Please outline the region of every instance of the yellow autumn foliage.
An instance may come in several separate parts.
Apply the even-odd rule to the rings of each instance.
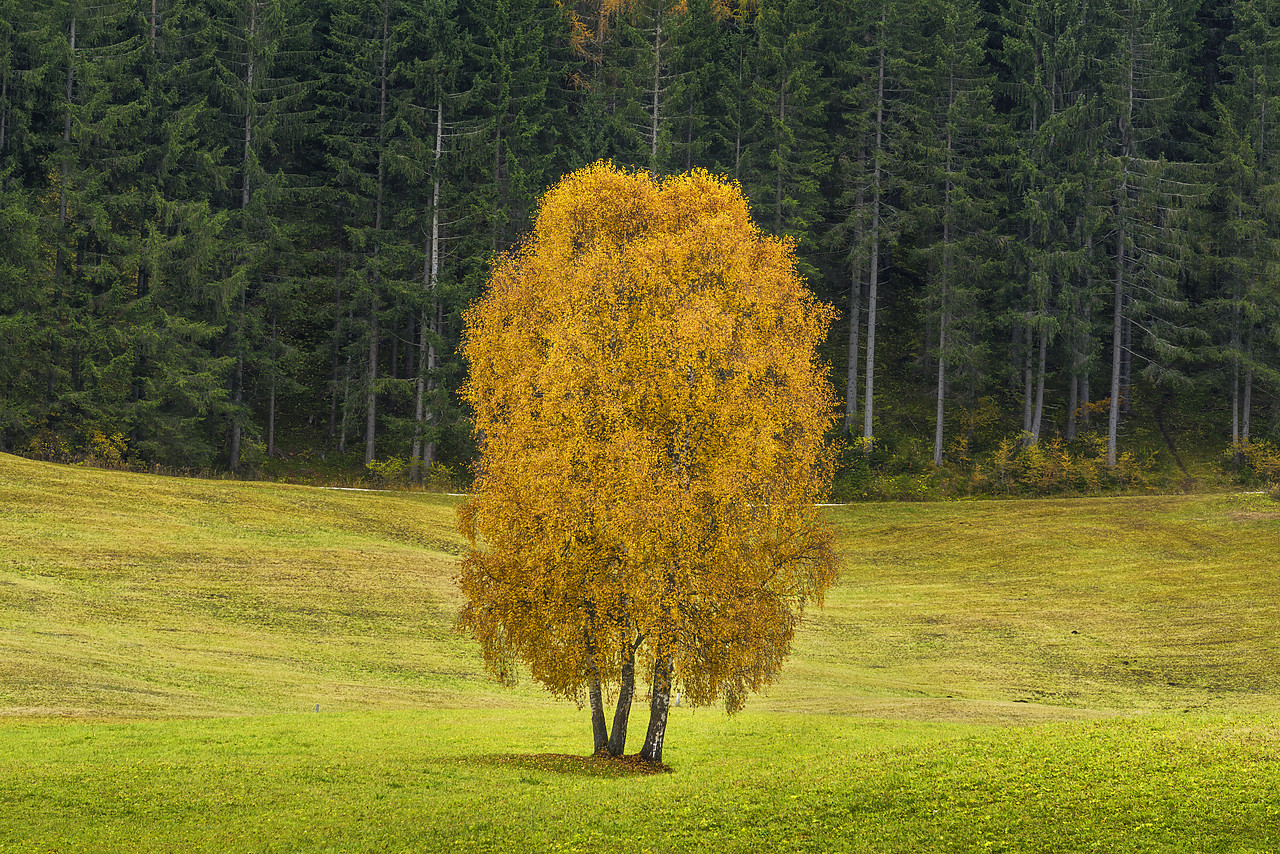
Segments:
[[[616,685],[633,649],[639,671],[652,681],[655,664],[691,705],[724,700],[731,712],[779,671],[806,603],[819,602],[837,575],[830,537],[813,506],[826,495],[834,456],[825,438],[834,412],[834,394],[816,352],[833,312],[813,298],[796,270],[792,244],[760,233],[739,187],[701,170],[662,180],[599,163],[564,177],[542,200],[532,235],[496,262],[486,295],[467,313],[463,351],[471,370],[463,394],[473,408],[480,453],[474,492],[459,516],[473,547],[458,579],[466,600],[459,623],[478,640],[494,674],[510,680],[518,659],[552,692],[580,701],[591,678]]]

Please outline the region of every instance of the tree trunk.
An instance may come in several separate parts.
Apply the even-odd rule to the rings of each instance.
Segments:
[[[1132,391],[1132,348],[1133,324],[1127,309],[1123,314],[1121,395],[1120,400],[1122,415],[1127,416],[1132,413],[1133,400]],[[1126,310],[1130,302],[1130,298],[1126,295],[1124,302]]]
[[[648,731],[639,758],[652,764],[662,764],[663,747],[668,718],[672,677],[671,666],[671,659],[669,655],[659,655],[655,662]]]
[[[275,310],[272,314],[271,361],[268,407],[266,456],[270,459],[275,453],[274,437],[275,429],[277,375],[276,355],[277,332],[277,320]]]
[[[850,329],[848,343],[848,358],[846,383],[845,432],[851,434],[857,413],[858,393],[858,374],[861,319],[861,305],[863,284],[862,275],[862,241],[863,235],[860,217],[864,201],[864,190],[860,179],[855,197],[855,214],[858,218],[854,233],[854,249],[851,255],[852,265],[849,304]],[[857,174],[860,178],[865,161],[865,149],[859,145],[859,168]]]
[[[1117,461],[1117,444],[1120,398],[1123,312],[1125,252],[1125,232],[1122,224],[1117,231],[1116,267],[1114,282],[1111,382],[1111,392],[1108,416],[1108,431],[1107,462],[1108,466],[1114,468]]]
[[[627,735],[630,709],[633,701],[635,682],[635,653],[639,643],[638,639],[635,645],[627,644],[627,659],[622,666],[620,689],[615,711],[612,730],[608,745],[608,751],[611,755],[620,756],[624,754]]]
[[[437,308],[436,292],[439,270],[439,235],[440,231],[439,202],[441,186],[439,167],[442,153],[442,101],[438,101],[436,121],[437,127],[434,156],[432,204],[432,223],[429,244],[424,260],[424,287],[428,295],[428,304],[422,313],[419,345],[419,360],[415,393],[415,424],[411,458],[410,480],[419,484],[423,475],[433,462],[435,442],[429,442],[423,447],[423,434],[426,421],[431,420],[424,404],[425,393],[434,388],[434,373],[436,360],[435,341]]]
[[[1116,263],[1114,276],[1111,395],[1108,417],[1108,466],[1114,468],[1117,461],[1118,422],[1122,397],[1122,366],[1124,362],[1126,283],[1126,228],[1129,158],[1132,154],[1131,145],[1131,132],[1135,96],[1132,33],[1130,39],[1130,63],[1128,68],[1127,109],[1120,121],[1121,145],[1121,178],[1116,200]]]
[[[243,353],[238,351],[236,359],[236,367],[234,377],[233,406],[229,458],[229,469],[233,474],[237,472],[241,453],[242,429],[241,425],[240,406],[242,402],[243,378]]]
[[[874,385],[876,318],[878,295],[880,225],[882,188],[881,179],[883,132],[884,91],[886,67],[886,46],[887,6],[882,5],[876,109],[876,125],[873,172],[873,188],[869,283],[868,292],[867,347],[865,366],[865,383],[863,407],[864,415],[863,437],[865,441],[864,452],[869,454],[872,450],[874,406]]]
[[[1230,440],[1233,447],[1233,462],[1239,464],[1239,453],[1237,449],[1240,437],[1240,365],[1238,349],[1232,355],[1232,366],[1230,386],[1231,420]]]
[[[331,447],[338,447],[338,437],[337,433],[339,402],[339,384],[341,316],[341,293],[340,282],[341,272],[340,267],[335,270],[333,311],[334,318],[331,359],[331,378],[330,387],[331,401],[329,419],[329,438]]]
[[[1036,387],[1034,407],[1031,430],[1031,440],[1032,444],[1038,443],[1041,435],[1047,355],[1048,336],[1042,327],[1039,333],[1039,348]]]
[[[376,413],[377,403],[376,387],[378,372],[378,342],[379,334],[377,310],[378,306],[376,296],[370,307],[369,340],[366,409],[364,464],[367,466],[375,460]]]
[[[1033,410],[1033,394],[1034,380],[1033,355],[1033,328],[1029,323],[1024,329],[1023,393],[1024,401],[1023,424],[1024,444],[1029,442]]]
[[[1073,339],[1070,348],[1070,358],[1073,366],[1068,383],[1068,415],[1066,431],[1066,440],[1071,441],[1076,438],[1077,428],[1077,411],[1079,407],[1079,375],[1075,367],[1079,361],[1079,352]]]
[[[593,754],[600,754],[608,749],[609,739],[603,705],[602,688],[599,676],[594,673],[589,679],[588,695],[591,711],[593,734]]]
[[[340,428],[338,442],[338,450],[339,454],[345,453],[345,446],[348,433],[348,427],[351,404],[351,354],[348,353],[343,373],[343,387]]]
[[[1246,338],[1245,351],[1246,362],[1245,362],[1240,440],[1243,444],[1248,445],[1250,438],[1250,425],[1253,381],[1252,358],[1252,329]]]
[[[1083,354],[1084,361],[1080,383],[1080,406],[1084,408],[1082,422],[1086,427],[1091,426],[1091,414],[1088,406],[1091,402],[1090,376],[1088,366],[1089,355],[1087,351]],[[1084,335],[1086,343],[1090,341],[1088,330],[1092,330],[1093,299],[1086,293],[1083,304],[1084,327],[1086,331]],[[1092,241],[1092,235],[1086,239],[1086,256],[1091,258],[1093,254]]]
[[[946,162],[947,178],[945,182],[942,251],[942,262],[940,266],[939,323],[939,338],[935,420],[934,465],[941,466],[943,455],[947,354],[947,332],[950,319],[949,289],[952,181],[950,176],[952,167],[952,137],[948,127],[947,136],[947,158]]]
[[[249,27],[246,41],[247,57],[246,68],[245,113],[242,159],[242,183],[241,208],[247,207],[250,200],[250,176],[253,110],[253,95],[255,60],[253,54],[256,26],[257,0],[249,0]]]
[[[861,278],[861,258],[859,250],[851,278],[849,304],[850,329],[849,333],[844,426],[846,433],[851,433],[857,413],[858,393],[859,340],[861,325],[861,293],[863,284]]]

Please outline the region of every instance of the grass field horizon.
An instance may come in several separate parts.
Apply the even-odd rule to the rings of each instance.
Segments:
[[[1266,495],[1237,494],[851,505],[826,510],[842,549],[843,573],[823,609],[809,612],[781,678],[732,719],[715,708],[674,710],[665,758],[676,773],[640,779],[580,760],[591,744],[588,715],[525,681],[512,690],[489,680],[474,645],[452,630],[459,598],[451,580],[464,545],[454,526],[455,496],[168,478],[0,458],[0,757],[0,851],[227,850],[531,850],[1270,851],[1280,849],[1280,639],[1280,504]],[[631,719],[636,750],[648,710],[639,702]]]

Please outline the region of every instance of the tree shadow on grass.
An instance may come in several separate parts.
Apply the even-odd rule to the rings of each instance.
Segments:
[[[636,755],[617,757],[605,755],[584,756],[563,754],[546,753],[542,754],[501,754],[473,757],[473,761],[494,767],[537,771],[563,775],[598,778],[615,778],[670,773],[671,769],[666,765],[647,762]]]

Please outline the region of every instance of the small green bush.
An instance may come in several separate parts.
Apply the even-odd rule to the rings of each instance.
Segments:
[[[1227,465],[1239,464],[1241,475],[1250,480],[1257,480],[1264,484],[1271,484],[1280,487],[1280,448],[1267,441],[1242,440],[1232,444],[1224,454]]]
[[[404,458],[396,457],[389,457],[382,460],[375,459],[366,465],[367,470],[371,473],[377,482],[384,485],[401,483],[405,481],[409,463]]]

